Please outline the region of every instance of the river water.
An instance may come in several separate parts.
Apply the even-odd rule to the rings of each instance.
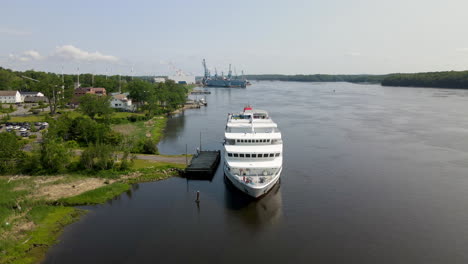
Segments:
[[[45,263],[276,263],[468,263],[468,90],[387,87],[341,83],[256,82],[246,89],[209,89],[212,93],[206,96],[209,107],[187,111],[183,114],[169,119],[166,135],[158,146],[162,154],[184,154],[186,143],[191,154],[198,145],[201,131],[202,149],[221,149],[227,113],[241,110],[247,104],[268,111],[282,131],[284,142],[284,167],[280,184],[261,200],[252,200],[225,183],[220,166],[213,180],[199,181],[174,178],[158,182],[138,184],[129,192],[103,205],[85,207],[90,213],[65,229],[60,242],[48,252]],[[197,189],[202,194],[199,207],[194,201]]]

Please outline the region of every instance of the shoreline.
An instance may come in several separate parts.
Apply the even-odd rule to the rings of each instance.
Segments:
[[[50,247],[56,244],[65,227],[79,220],[88,211],[75,208],[75,206],[101,204],[122,194],[130,189],[133,184],[163,180],[180,175],[180,171],[186,167],[185,160],[185,155],[146,155],[136,160],[130,170],[101,175],[71,174],[40,176],[12,175],[0,177],[0,264],[9,263],[37,263],[42,261]],[[164,127],[159,127],[161,133],[158,139],[162,136]]]
[[[122,194],[130,189],[133,184],[157,181],[179,176],[182,169],[186,168],[186,155],[160,155],[137,153],[130,169],[123,171],[110,170],[90,175],[73,172],[59,175],[33,176],[29,175],[14,175],[0,176],[0,264],[12,263],[38,263],[43,260],[50,248],[56,244],[65,227],[79,220],[88,211],[76,208],[74,206],[101,204]],[[122,129],[141,139],[151,140],[156,146],[163,137],[167,123],[167,115],[160,115],[145,121],[135,122],[124,122]],[[185,110],[183,105],[174,112]],[[127,129],[134,126],[133,130]],[[118,127],[119,123],[113,126]]]
[[[10,195],[16,196],[10,201],[11,214],[1,222],[2,232],[0,238],[0,263],[37,263],[42,261],[50,247],[56,244],[65,227],[79,220],[88,211],[76,208],[74,206],[101,204],[122,194],[130,189],[133,184],[157,181],[179,176],[179,171],[184,168],[186,164],[180,164],[148,161],[144,160],[144,165],[139,164],[139,168],[113,178],[101,178],[78,175],[30,176],[0,176],[0,182],[2,186],[9,186],[8,190],[1,190],[5,196]]]

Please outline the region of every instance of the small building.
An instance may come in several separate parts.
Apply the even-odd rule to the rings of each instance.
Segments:
[[[181,84],[195,84],[195,76],[181,75],[175,75],[171,76],[168,76],[169,81],[170,80],[172,80],[176,83]]]
[[[25,97],[24,98],[24,102],[27,103],[35,103],[44,102],[48,102],[48,98],[44,96],[27,96]]]
[[[79,98],[87,94],[93,94],[101,96],[106,96],[106,90],[105,88],[85,87],[79,87],[74,90],[74,95],[71,102],[72,105],[78,105],[79,103]]]
[[[46,103],[47,99],[42,92],[32,92],[20,91],[21,97],[22,97],[22,101],[26,103],[37,103],[41,101]]]
[[[154,82],[157,83],[164,83],[166,80],[166,78],[162,77],[154,77]]]
[[[0,91],[0,102],[3,103],[19,103],[23,102],[23,98],[20,93],[20,92],[16,90],[15,91],[9,90],[5,90],[7,91]]]
[[[44,97],[44,94],[40,92],[36,92],[32,91],[33,92],[20,91],[21,96],[24,98],[28,96],[33,97]]]
[[[132,104],[132,100],[127,96],[130,94],[126,93],[112,93],[112,98],[110,102],[111,103],[111,107],[115,109],[119,109],[125,111],[134,111],[135,108],[134,107]]]
[[[80,87],[80,88],[75,89],[74,94],[75,97],[79,97],[84,95],[87,94],[105,95],[106,95],[106,89],[104,88],[85,87],[84,87]]]

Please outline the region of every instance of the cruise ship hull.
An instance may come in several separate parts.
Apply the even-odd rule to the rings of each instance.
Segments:
[[[245,183],[240,179],[242,178],[232,175],[226,168],[226,166],[224,166],[224,173],[225,175],[234,186],[241,191],[255,198],[258,198],[268,193],[275,185],[275,184],[279,181],[282,170],[282,166],[278,171],[276,175],[275,175],[273,179],[264,185],[258,186],[259,185],[253,186]]]

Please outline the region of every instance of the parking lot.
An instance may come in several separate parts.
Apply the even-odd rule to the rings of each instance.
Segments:
[[[5,122],[7,123],[0,124],[0,132],[15,132],[16,135],[24,137],[28,137],[32,135],[40,136],[40,131],[45,129],[49,126],[47,122],[37,122],[33,123],[25,122]]]

